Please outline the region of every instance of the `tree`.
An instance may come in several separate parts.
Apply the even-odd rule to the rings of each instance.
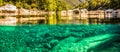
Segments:
[[[83,2],[85,3],[81,3],[75,8],[85,9],[83,8],[88,8],[89,4],[88,2]]]
[[[109,8],[118,9],[120,8],[120,0],[111,0],[109,7]]]
[[[38,6],[34,3],[31,4],[31,9],[36,10],[37,10],[37,8]]]
[[[89,10],[93,9],[97,9],[101,7],[106,8],[106,6],[108,6],[110,4],[111,0],[89,0],[85,2],[81,2],[77,7],[78,8],[88,8]]]
[[[3,0],[0,0],[0,6],[3,5]]]
[[[41,9],[47,11],[47,13],[46,17],[47,21],[45,21],[49,24],[54,24],[56,20],[55,21],[56,17],[54,17],[55,14],[50,13],[53,12],[56,10],[56,0],[40,0],[41,4],[40,2]]]
[[[17,15],[18,19],[18,23],[21,23],[21,17],[22,19],[21,12],[22,12],[21,9],[23,5],[21,2],[16,2],[16,5],[18,9],[18,17]]]
[[[90,4],[91,9],[97,9],[101,7],[106,8],[109,4],[111,0],[92,0],[90,1],[91,5]],[[92,8],[92,6],[93,6],[93,7]]]
[[[28,3],[24,3],[23,6],[23,8],[28,9],[32,8],[31,7]]]
[[[55,11],[56,7],[56,3],[55,0],[40,0],[41,3],[40,4],[41,9],[47,11]]]

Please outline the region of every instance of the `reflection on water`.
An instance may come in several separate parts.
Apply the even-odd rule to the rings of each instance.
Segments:
[[[74,17],[69,17],[65,16],[61,17],[57,17],[51,16],[53,17],[48,17],[44,15],[45,16],[31,15],[32,16],[28,15],[19,15],[17,16],[0,16],[0,24],[5,25],[13,24],[11,25],[16,24],[119,24],[120,22],[120,18],[114,17],[115,18],[106,19],[102,19],[95,17],[97,18],[88,18],[90,17],[82,19],[82,17],[76,17],[78,18]]]
[[[65,25],[66,24],[60,25],[47,25],[41,24],[43,25],[27,25],[11,26],[0,26],[0,51],[3,52],[119,52],[120,50],[120,29],[119,31],[120,25],[115,25],[110,24],[106,25],[77,25],[73,24]]]

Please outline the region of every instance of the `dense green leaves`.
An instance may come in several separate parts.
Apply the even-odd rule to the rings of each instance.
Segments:
[[[22,6],[21,7],[28,9],[32,8],[30,9],[36,9],[48,11],[54,11],[58,10],[58,11],[70,9],[74,8],[75,6],[68,4],[72,2],[73,4],[74,2],[75,1],[65,0],[0,0],[0,6],[5,5],[3,4],[8,4],[8,3],[16,5],[18,8],[19,6],[17,6],[20,1],[21,4],[22,2]],[[97,9],[101,7],[105,9],[111,8],[116,9],[120,8],[120,0],[85,0],[84,2],[81,0],[80,0],[80,4],[77,6],[76,7],[76,8],[80,8],[81,9],[86,8],[90,10],[93,9]],[[75,3],[77,4],[76,1]]]
[[[0,5],[9,4],[13,4],[17,6],[19,9],[21,7],[27,9],[36,9],[48,11],[53,11],[60,10],[58,11],[62,10],[65,10],[71,8],[67,5],[69,4],[67,4],[63,1],[53,0],[0,0]]]
[[[105,9],[111,8],[112,9],[116,9],[120,8],[120,0],[88,0],[88,1],[80,3],[79,6],[76,7],[81,9],[82,8],[86,8],[90,10],[93,9],[99,9],[101,7]]]
[[[109,7],[110,8],[114,8],[115,9],[120,8],[120,0],[111,0]]]
[[[41,6],[43,9],[43,10],[50,11],[54,11],[56,8],[56,4],[55,0],[44,0],[40,3],[42,3]]]
[[[3,3],[3,0],[0,0],[0,7]]]
[[[32,8],[31,7],[28,3],[24,3],[23,6],[23,8],[28,9]]]
[[[56,10],[59,11],[64,10],[68,10],[70,8],[69,5],[68,6],[65,2],[61,1],[56,1],[57,6]]]

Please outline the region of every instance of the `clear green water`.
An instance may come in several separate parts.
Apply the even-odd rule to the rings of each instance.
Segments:
[[[110,25],[27,25],[11,26],[0,26],[0,52],[119,52],[120,50],[120,25],[110,24],[112,25],[108,24]]]

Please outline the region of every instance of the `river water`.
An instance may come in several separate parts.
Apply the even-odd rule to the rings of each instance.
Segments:
[[[59,25],[48,25],[42,24],[40,25],[26,25],[10,26],[0,26],[0,52],[119,52],[120,50],[120,25],[118,24],[107,24],[91,25],[79,25],[71,24],[67,25],[63,24]]]

